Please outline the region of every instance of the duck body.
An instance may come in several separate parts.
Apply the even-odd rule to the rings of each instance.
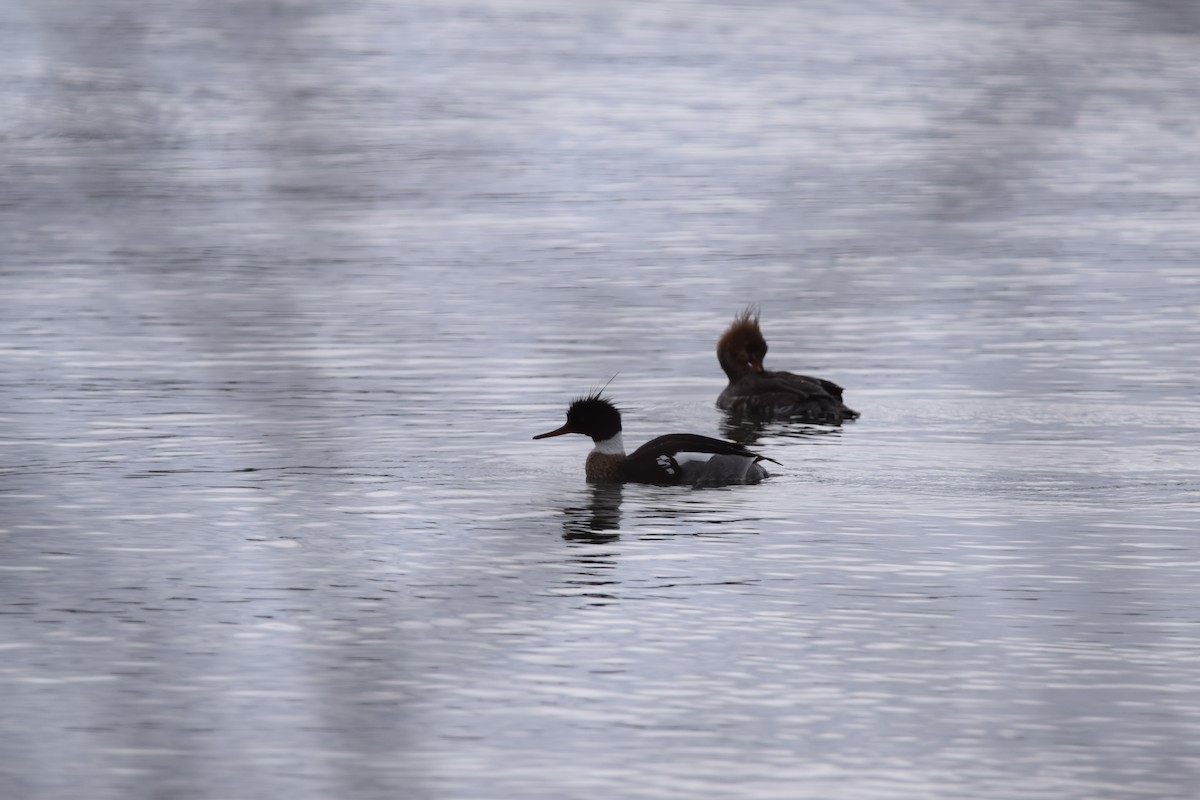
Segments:
[[[585,463],[585,475],[590,482],[624,482],[702,486],[758,482],[769,475],[760,462],[770,459],[731,442],[695,434],[673,433],[652,439],[627,455],[624,450],[619,410],[608,400],[597,393],[577,399],[570,405],[565,426],[532,438],[538,439],[578,432],[590,436],[595,444]]]
[[[761,463],[766,458],[739,445],[719,439],[689,433],[674,433],[655,438],[639,447],[624,460],[620,470],[623,480],[631,482],[652,483],[672,483],[696,485],[716,485],[728,483],[752,483],[760,481],[769,475]]]
[[[793,417],[808,421],[838,424],[858,417],[859,413],[847,407],[842,399],[843,390],[841,386],[828,380],[782,371],[764,371],[746,375],[731,381],[718,397],[717,407],[743,416],[762,417]]]
[[[745,416],[770,418],[783,417],[806,421],[840,425],[843,421],[857,419],[860,414],[844,404],[842,387],[832,381],[784,371],[769,371],[762,367],[768,348],[759,326],[757,314],[749,309],[737,317],[719,340],[717,348],[718,360],[730,382],[716,400],[719,408]]]

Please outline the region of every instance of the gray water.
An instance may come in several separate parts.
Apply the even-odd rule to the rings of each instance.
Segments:
[[[500,798],[1192,798],[1200,794],[1200,333],[1200,7],[1190,2],[612,2],[524,0],[409,2],[7,2],[0,2],[0,669],[0,782],[5,800]],[[706,489],[587,486],[583,438],[529,439],[560,424],[568,401],[612,377],[631,445],[673,430],[738,438],[784,464],[762,485]],[[736,311],[760,303],[771,365],[837,380],[862,419],[842,427],[731,424],[713,406],[724,383],[713,345]]]

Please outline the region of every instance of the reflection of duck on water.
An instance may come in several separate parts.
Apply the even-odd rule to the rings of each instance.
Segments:
[[[594,482],[632,482],[662,484],[719,485],[737,483],[757,483],[769,474],[759,462],[770,459],[734,443],[694,434],[670,434],[653,439],[626,456],[623,443],[621,417],[618,409],[598,392],[573,401],[568,410],[566,424],[555,430],[532,437],[538,439],[573,433],[585,434],[596,443],[584,464],[587,480]]]
[[[761,417],[753,417],[736,414],[724,414],[719,426],[721,435],[727,439],[747,447],[754,447],[764,435],[769,435],[772,439],[781,438],[813,441],[829,437],[839,437],[842,433],[842,427],[806,423],[802,420],[772,419]]]
[[[721,337],[717,346],[718,359],[730,382],[717,399],[717,407],[742,415],[762,417],[789,417],[799,420],[839,425],[845,420],[855,420],[860,414],[846,406],[842,400],[843,388],[828,380],[780,371],[766,371],[763,364],[768,348],[759,326],[758,314],[752,309],[747,309],[739,315]]]
[[[617,483],[593,484],[590,488],[591,493],[590,502],[576,506],[569,506],[563,509],[566,518],[563,523],[563,538],[570,540],[581,540],[599,543],[612,541],[619,538],[623,487],[618,482]]]

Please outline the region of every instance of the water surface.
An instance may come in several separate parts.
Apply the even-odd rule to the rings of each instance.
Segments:
[[[4,24],[0,282],[0,777],[21,798],[662,798],[1192,798],[1200,791],[1200,515],[1197,155],[1200,19],[1191,3],[896,4],[522,1],[410,3],[105,3],[0,3]],[[733,437],[784,463],[763,485],[705,489],[588,487],[582,474],[586,440],[529,438],[560,423],[568,401],[611,379],[630,445],[672,430]],[[787,424],[737,425],[712,405],[724,383],[712,347],[734,313],[760,303],[771,365],[837,380],[863,419],[838,429]]]

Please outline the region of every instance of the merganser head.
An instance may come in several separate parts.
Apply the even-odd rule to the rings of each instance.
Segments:
[[[764,371],[763,364],[768,348],[759,326],[759,315],[757,309],[748,306],[734,321],[721,337],[717,347],[718,359],[723,369],[732,381],[751,372],[760,373]]]
[[[620,411],[607,399],[598,392],[574,400],[568,409],[566,424],[555,430],[534,436],[534,440],[572,433],[584,434],[590,437],[597,443],[608,441],[619,434],[622,429]]]

